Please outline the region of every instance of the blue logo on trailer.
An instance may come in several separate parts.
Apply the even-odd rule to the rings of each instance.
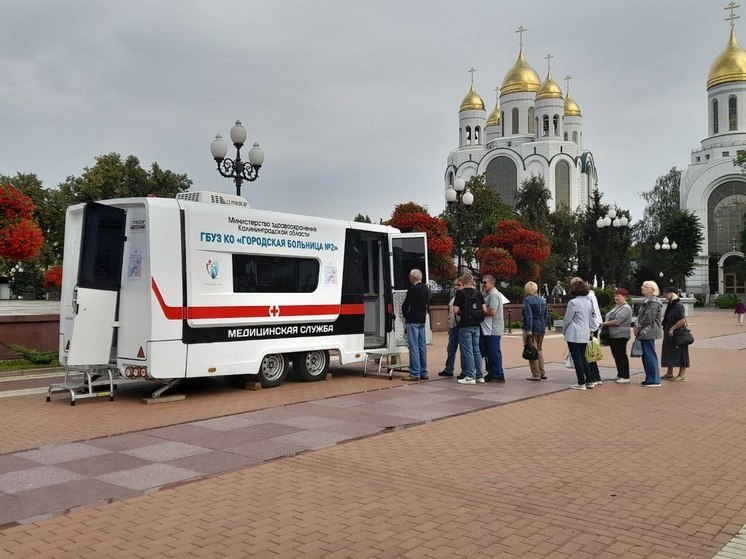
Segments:
[[[213,280],[217,278],[218,274],[218,262],[216,261],[208,260],[206,264],[206,269],[209,275]]]

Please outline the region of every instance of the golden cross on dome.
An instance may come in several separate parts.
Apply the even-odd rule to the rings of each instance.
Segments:
[[[734,30],[734,22],[736,19],[740,19],[740,16],[736,16],[733,11],[741,6],[732,1],[723,9],[726,10],[730,10],[730,15],[725,18],[725,21],[730,21],[731,30]]]
[[[551,68],[551,59],[554,57],[550,54],[547,54],[544,58],[547,60],[548,74]]]
[[[564,79],[565,79],[566,83],[567,94],[569,95],[570,84],[570,80],[574,78],[568,74]]]
[[[496,93],[496,100],[499,100],[499,89],[501,88],[497,87],[493,89]]]
[[[523,44],[522,40],[522,36],[525,31],[527,31],[528,30],[521,25],[515,32],[515,33],[519,33],[519,45],[522,49]]]
[[[474,72],[478,71],[473,67],[468,71],[471,75],[471,83],[472,87],[474,83]]]

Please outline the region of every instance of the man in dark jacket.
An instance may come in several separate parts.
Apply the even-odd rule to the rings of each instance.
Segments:
[[[402,306],[402,311],[406,324],[406,330],[409,352],[409,376],[403,379],[409,381],[428,380],[426,345],[426,318],[428,310],[428,289],[422,282],[422,272],[417,269],[412,269],[409,275],[411,286],[408,290]]]

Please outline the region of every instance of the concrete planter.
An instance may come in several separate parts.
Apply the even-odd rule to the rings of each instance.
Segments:
[[[559,332],[563,332],[564,326],[564,320],[562,319],[555,319],[553,322],[553,326],[555,331]]]

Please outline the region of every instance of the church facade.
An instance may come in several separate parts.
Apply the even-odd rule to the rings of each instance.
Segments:
[[[593,153],[583,148],[582,115],[579,106],[570,96],[568,75],[565,95],[552,77],[550,64],[551,56],[547,54],[548,66],[544,81],[525,59],[521,37],[517,61],[503,79],[495,105],[488,116],[484,102],[474,87],[473,70],[471,87],[460,105],[458,147],[449,151],[444,177],[444,189],[448,190],[458,176],[467,181],[473,176],[484,175],[486,186],[499,192],[502,203],[515,205],[515,196],[523,181],[534,176],[541,176],[553,196],[549,203],[551,212],[563,206],[571,210],[586,207],[592,190],[599,185]],[[521,27],[517,32],[522,33],[526,30]]]
[[[698,216],[704,228],[704,241],[702,249],[696,260],[694,274],[686,279],[686,291],[693,293],[734,293],[742,295],[746,292],[746,281],[739,281],[735,266],[745,256],[738,248],[746,210],[746,177],[740,168],[733,164],[734,157],[746,150],[746,53],[737,42],[735,34],[733,7],[731,2],[730,29],[730,35],[725,48],[711,65],[707,80],[707,107],[708,135],[692,153],[690,163],[682,175],[680,185],[680,206]]]

